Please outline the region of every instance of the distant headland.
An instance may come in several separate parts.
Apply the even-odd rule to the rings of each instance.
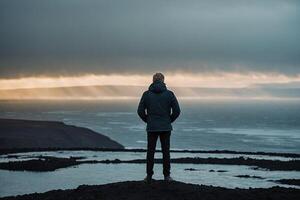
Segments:
[[[39,148],[103,148],[120,149],[124,149],[124,146],[108,137],[87,128],[79,127],[71,125],[67,125],[62,122],[54,121],[35,121],[31,120],[11,119],[0,119],[0,149]]]

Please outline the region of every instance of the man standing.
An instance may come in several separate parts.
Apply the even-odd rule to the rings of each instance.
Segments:
[[[160,138],[161,145],[163,157],[163,169],[164,179],[167,181],[171,181],[173,180],[170,175],[170,137],[172,129],[171,123],[176,120],[180,113],[180,108],[176,97],[173,92],[167,89],[164,80],[164,75],[161,73],[157,73],[153,75],[153,83],[150,85],[148,90],[144,92],[141,98],[138,108],[137,112],[139,116],[147,125],[147,165],[146,167],[147,175],[144,181],[151,182],[153,173],[154,159],[156,144],[158,137]]]

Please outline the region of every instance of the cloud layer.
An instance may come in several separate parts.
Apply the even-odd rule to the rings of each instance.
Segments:
[[[48,0],[42,2],[38,0],[19,1],[11,0],[2,0],[0,4],[0,78],[11,78],[25,76],[48,75],[54,76],[65,75],[126,73],[133,74],[142,74],[156,71],[181,72],[213,72],[217,71],[234,72],[255,72],[280,73],[292,76],[300,73],[300,1],[259,0],[249,1],[240,0],[220,1],[211,0],[203,1],[196,0],[184,1],[176,0],[172,1],[162,0],[145,1],[141,0],[103,0],[99,1],[89,0],[84,1],[74,0]]]

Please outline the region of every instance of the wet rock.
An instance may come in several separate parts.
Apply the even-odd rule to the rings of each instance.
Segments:
[[[80,160],[85,159],[87,158],[83,156],[70,156],[70,159]]]
[[[300,179],[282,179],[278,180],[273,181],[277,183],[291,185],[300,186]]]
[[[98,161],[94,160],[81,161],[78,159],[82,157],[68,158],[60,158],[45,156],[40,156],[39,160],[17,161],[16,162],[0,163],[0,169],[17,170],[43,171],[51,171],[56,169],[85,163],[92,164],[96,163],[113,164],[129,163],[146,164],[146,159],[123,160],[117,159],[111,160],[107,159]],[[189,158],[179,158],[171,159],[171,163],[184,163],[201,164],[236,165],[248,165],[253,166],[258,165],[257,169],[274,170],[281,170],[290,171],[288,170],[300,171],[300,160],[283,161],[273,160],[250,159],[238,158],[198,158],[200,157],[193,158],[187,157]],[[162,159],[155,159],[155,163],[162,163]],[[217,170],[217,172],[226,172],[226,170]],[[215,172],[215,170],[210,170],[210,172]],[[41,169],[44,165],[45,169]]]
[[[221,173],[225,172],[229,172],[226,170],[217,170],[217,172],[221,172]]]
[[[256,159],[248,158],[246,159],[242,157],[234,158],[201,158],[197,157],[193,158],[189,157],[184,157],[186,158],[177,158],[171,159],[172,164],[173,163],[195,164],[208,164],[229,165],[239,165],[254,166],[258,167],[256,169],[276,170],[289,171],[300,171],[300,160],[294,160],[284,161],[276,160]],[[118,163],[146,163],[146,159],[133,159],[135,160],[118,161]],[[156,164],[157,163],[162,163],[162,159],[155,159]],[[106,160],[105,163],[117,163],[113,160],[109,161],[110,160]],[[103,162],[105,161],[101,161],[99,162]]]
[[[173,182],[155,181],[150,184],[146,184],[142,181],[128,181],[126,182],[121,182],[102,185],[97,185],[93,186],[83,185],[71,190],[55,190],[39,194],[37,193],[13,197],[2,198],[1,200],[27,200],[31,199],[48,200],[100,200],[138,200],[142,199],[149,200],[159,200],[163,199],[170,200],[200,200],[198,199],[207,200],[230,200],[234,199],[245,200],[270,199],[277,200],[287,199],[292,200],[298,200],[300,195],[300,189],[275,187],[264,189],[261,188],[257,189],[230,189],[219,187],[201,185],[189,184],[175,181]]]
[[[229,172],[226,170],[209,170],[209,172],[218,172],[222,173],[225,172]]]
[[[187,168],[183,170],[187,171],[201,171],[199,169],[191,168]]]
[[[48,157],[44,157],[42,158],[29,160],[23,161],[13,161],[5,163],[0,163],[0,169],[3,169],[15,171],[41,171],[39,172],[46,171],[53,171],[60,168],[63,168],[80,164],[76,159],[70,158],[62,158]]]
[[[263,177],[257,176],[243,175],[238,175],[234,177],[245,178],[250,178],[261,179],[265,179]]]

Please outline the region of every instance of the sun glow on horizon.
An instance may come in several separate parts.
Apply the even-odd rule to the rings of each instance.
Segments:
[[[110,75],[99,75],[92,74],[73,77],[31,77],[15,79],[0,79],[0,99],[17,99],[21,100],[30,99],[47,99],[86,100],[95,99],[99,100],[104,99],[138,99],[143,92],[152,81],[152,75],[122,75],[118,74]],[[279,74],[269,74],[253,73],[249,74],[229,73],[207,74],[171,74],[165,73],[165,82],[176,94],[179,98],[192,99],[263,99],[286,98],[293,98],[293,95],[288,95],[281,93],[272,93],[261,88],[259,84],[273,84],[298,83],[300,80],[300,75],[291,77]],[[71,86],[87,86],[85,87],[73,87]],[[130,87],[132,86],[143,86],[141,87]]]
[[[165,81],[169,87],[192,87],[215,88],[236,88],[251,87],[257,84],[280,83],[286,83],[300,81],[300,75],[291,77],[280,74],[274,74],[252,73],[247,74],[233,73],[200,74],[185,74],[183,73],[171,74],[165,73]],[[66,87],[77,86],[111,85],[141,86],[146,86],[150,84],[152,80],[152,75],[122,75],[118,74],[106,75],[100,75],[90,74],[88,75],[77,76],[45,77],[28,77],[12,79],[0,79],[0,90],[13,89],[36,88]]]

